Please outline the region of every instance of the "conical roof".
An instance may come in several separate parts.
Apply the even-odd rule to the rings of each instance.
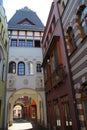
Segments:
[[[27,7],[25,7],[23,8],[16,11],[16,12],[10,20],[9,19],[8,25],[8,29],[12,30],[10,29],[14,30],[12,29],[17,30],[26,30],[39,31],[43,31],[44,30],[44,26],[40,19],[39,18],[36,13]]]

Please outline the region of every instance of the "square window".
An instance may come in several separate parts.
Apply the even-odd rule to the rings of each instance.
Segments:
[[[16,45],[17,47],[17,40],[13,39],[11,41],[11,46],[15,47]]]
[[[25,46],[29,47],[33,47],[33,41],[31,40],[27,40],[27,45]]]
[[[19,46],[24,47],[25,45],[25,40],[19,40]]]

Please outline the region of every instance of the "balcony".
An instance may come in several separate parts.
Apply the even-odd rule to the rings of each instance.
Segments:
[[[64,70],[63,65],[58,65],[52,74],[52,85],[53,87],[57,85],[59,83],[63,81],[65,71],[64,73]]]
[[[67,75],[62,64],[61,64],[57,66],[55,70],[54,70],[52,74],[49,74],[49,75],[46,81],[45,82],[45,88],[46,92],[50,91],[53,87],[57,87],[56,86],[64,81],[64,79],[66,76]]]
[[[43,55],[43,65],[47,57],[49,57],[50,54],[53,49],[54,45],[55,47],[58,40],[59,42],[60,36],[58,35],[52,35],[50,40],[49,41],[48,46],[45,51]]]

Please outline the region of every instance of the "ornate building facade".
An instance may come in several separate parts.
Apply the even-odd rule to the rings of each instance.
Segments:
[[[62,23],[64,31],[64,35],[65,35],[67,51],[70,67],[71,72],[72,86],[74,89],[75,102],[76,106],[77,116],[79,130],[86,130],[87,128],[87,1],[85,0],[80,0],[82,1],[76,0],[77,1],[69,0],[67,1],[67,5],[66,3],[62,4],[64,2],[62,1],[63,0],[59,1],[59,5],[62,7],[62,11],[61,15]]]
[[[47,122],[49,130],[78,130],[75,107],[75,102],[73,94],[73,90],[70,77],[70,74],[68,60],[66,53],[66,49],[63,35],[61,23],[60,14],[61,13],[62,15],[62,11],[63,11],[58,1],[59,0],[54,0],[51,7],[47,22],[43,37],[43,42],[42,40],[43,46],[43,61],[44,75],[45,91],[46,95],[47,113]],[[68,2],[67,1],[63,1],[62,5],[63,4]],[[59,14],[59,8],[61,12],[60,12]],[[60,2],[62,2],[61,0]]]
[[[8,23],[9,43],[9,52],[8,67],[7,86],[7,105],[6,103],[7,109],[7,118],[5,118],[9,120],[6,121],[7,125],[12,125],[14,117],[15,117],[15,106],[19,104],[21,107],[24,114],[20,116],[22,117],[29,118],[35,119],[38,122],[42,124],[46,125],[46,109],[45,98],[44,87],[43,74],[43,70],[41,66],[43,60],[42,53],[42,39],[44,28],[44,27],[41,21],[35,12],[31,10],[26,7],[22,8],[24,9],[17,10],[15,14],[13,16]],[[26,99],[24,103],[24,99],[26,96],[27,100]],[[31,101],[31,102],[28,101],[32,100]]]

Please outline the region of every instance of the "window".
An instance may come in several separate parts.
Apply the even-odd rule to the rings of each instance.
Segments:
[[[55,112],[56,116],[56,121],[57,129],[60,130],[61,130],[61,124],[60,113],[59,109],[58,104],[55,104],[54,107]]]
[[[63,115],[64,113],[63,117],[64,116],[65,127],[67,127],[64,129],[71,130],[72,130],[72,122],[70,110],[69,101],[68,96],[66,96],[61,99],[62,101],[63,113],[64,111]]]
[[[46,82],[47,79],[47,64],[44,68],[44,78]]]
[[[58,0],[58,3],[62,6],[60,6],[62,10],[63,12],[65,8],[67,4],[67,3],[69,0]],[[61,10],[60,9],[60,11],[61,11]]]
[[[17,47],[17,40],[16,39],[12,39],[11,42],[11,46],[15,47],[16,45]]]
[[[55,67],[55,69],[58,67],[59,63],[58,50],[56,46],[55,45],[53,53],[54,57]]]
[[[10,62],[9,65],[9,73],[16,73],[16,63],[14,62]]]
[[[21,63],[18,63],[18,75],[24,75],[25,73],[25,64],[23,62],[19,62]]]
[[[27,40],[27,42],[26,46],[29,47],[33,47],[33,41],[31,40]]]
[[[69,27],[67,31],[67,37],[68,41],[67,45],[68,49],[67,47],[68,50],[68,53],[69,55],[75,50],[76,46],[75,38],[74,33],[72,27]]]
[[[54,28],[55,28],[56,22],[55,15],[53,18],[53,22],[52,20],[53,24]]]
[[[52,55],[51,60],[52,58],[52,62],[51,66],[52,70],[55,70],[55,62],[54,55]]]
[[[81,15],[81,24],[84,30],[84,32],[87,36],[87,7],[85,7],[82,12]]]
[[[33,74],[33,63],[31,61],[29,64],[28,62],[27,69],[27,75],[29,75]]]
[[[65,4],[63,0],[62,4],[63,10],[65,8]]]
[[[35,43],[35,47],[40,47],[40,40],[36,40]]]
[[[37,72],[42,72],[41,64],[39,62],[37,65],[36,71],[37,69]]]
[[[86,122],[87,121],[87,96],[85,100],[83,100],[83,109],[84,109],[84,115],[85,115]],[[86,123],[87,123],[87,122]]]
[[[19,40],[19,46],[24,47],[25,45],[25,40]]]
[[[24,22],[20,25],[26,26],[30,26],[32,25],[28,22],[26,21]]]

